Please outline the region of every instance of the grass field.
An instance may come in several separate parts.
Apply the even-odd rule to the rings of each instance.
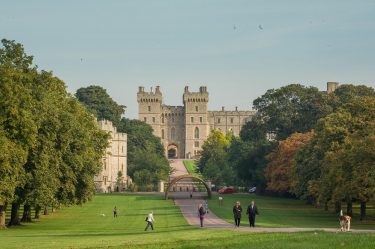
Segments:
[[[189,174],[195,176],[202,177],[197,171],[197,166],[195,162],[191,160],[184,160],[183,162],[185,167]]]
[[[373,248],[373,243],[375,239],[375,235],[364,234],[312,232],[300,233],[261,233],[241,232],[233,230],[222,230],[202,229],[189,226],[171,200],[167,201],[163,200],[162,196],[154,195],[114,195],[97,195],[94,200],[82,206],[69,207],[47,216],[43,216],[39,221],[21,226],[0,231],[0,248],[89,248],[148,248],[152,249],[163,248],[239,248],[255,248],[259,249],[266,248],[314,248]],[[144,232],[146,213],[152,209],[155,213],[155,231]],[[118,208],[119,216],[116,221],[112,216],[112,211],[115,204]],[[262,208],[260,212],[266,212]]]
[[[242,224],[248,226],[249,222],[246,213],[247,207],[252,199],[254,199],[259,210],[260,215],[256,216],[256,225],[263,227],[296,227],[333,228],[338,227],[338,216],[331,211],[325,211],[320,208],[315,208],[309,205],[306,205],[303,201],[291,199],[272,197],[257,196],[254,194],[231,194],[227,195],[223,195],[223,206],[219,206],[218,200],[218,196],[214,196],[212,200],[209,201],[209,207],[215,214],[231,223],[234,223],[232,209],[236,201],[239,200],[243,209]],[[375,207],[369,205],[367,211],[370,220],[362,221],[359,220],[359,207],[354,205],[354,218],[352,224],[352,228],[363,229],[375,229]]]

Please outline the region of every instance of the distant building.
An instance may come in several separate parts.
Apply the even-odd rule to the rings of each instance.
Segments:
[[[332,93],[339,87],[339,83],[337,82],[327,82],[327,92],[328,94]]]
[[[208,111],[209,94],[205,86],[200,87],[199,92],[190,92],[188,86],[185,87],[183,97],[183,106],[172,106],[164,105],[161,91],[158,85],[154,91],[146,92],[143,87],[139,87],[137,95],[139,120],[143,121],[152,126],[154,135],[160,137],[165,150],[167,158],[188,158],[195,157],[200,151],[204,141],[206,140],[211,130],[217,129],[221,131],[225,134],[231,130],[235,135],[239,135],[241,128],[255,113],[255,111],[239,111],[236,106],[235,110],[227,111],[223,107],[221,111]]]
[[[96,175],[94,179],[97,192],[102,192],[123,191],[127,186],[127,134],[117,132],[117,129],[113,125],[111,121],[106,120],[98,121],[99,127],[103,130],[109,132],[111,136],[110,140],[110,144],[106,151],[105,155],[102,160],[103,164],[103,168],[99,175]],[[119,172],[122,177],[119,178]]]

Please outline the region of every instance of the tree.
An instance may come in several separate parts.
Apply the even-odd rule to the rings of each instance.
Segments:
[[[25,54],[22,45],[8,40],[2,39],[3,48],[0,48],[0,137],[2,150],[2,160],[0,160],[0,227],[5,227],[5,211],[8,204],[14,201],[16,188],[22,183],[24,171],[23,166],[28,158],[28,150],[35,145],[37,132],[36,131],[36,124],[32,114],[35,101],[32,96],[30,87],[32,76],[36,72],[35,68],[31,68],[32,61],[32,57]],[[14,222],[19,223],[18,219]]]
[[[220,130],[213,130],[210,134],[207,139],[202,146],[202,150],[197,163],[199,170],[205,178],[210,179],[214,184],[218,186],[229,185],[234,184],[236,181],[235,173],[231,167],[228,161],[228,150],[230,143],[234,138],[232,133],[228,133],[226,137]]]
[[[263,121],[268,134],[274,134],[277,140],[284,139],[295,132],[306,132],[311,130],[319,119],[332,112],[332,108],[329,104],[329,99],[327,95],[321,92],[316,87],[307,87],[297,84],[293,84],[277,89],[270,89],[265,94],[253,101],[254,110],[256,109],[261,120]]]
[[[134,181],[141,189],[150,190],[151,188],[155,188],[159,180],[166,180],[171,169],[167,160],[164,154],[164,149],[159,138],[153,135],[153,131],[151,126],[138,120],[132,120],[124,118],[119,122],[118,131],[127,133],[128,138],[128,142],[127,146],[128,150],[128,175],[132,177]]]
[[[371,87],[366,86],[364,85],[360,85],[344,84],[339,87],[332,93],[331,94],[331,105],[334,109],[335,111],[337,110],[344,105],[348,103],[352,102],[353,99],[357,97],[375,97],[375,90]]]
[[[265,170],[265,175],[267,182],[267,189],[276,192],[283,194],[291,192],[291,187],[292,177],[291,172],[294,159],[296,153],[299,149],[307,144],[313,136],[314,133],[311,131],[306,133],[295,133],[286,139],[279,142],[277,147],[265,158],[269,161]]]
[[[121,117],[125,111],[125,106],[119,105],[107,94],[106,90],[99,86],[88,86],[90,87],[82,88],[78,89],[75,95],[79,101],[85,105],[89,112],[93,113],[100,121],[104,119],[109,120],[117,127],[121,119]]]

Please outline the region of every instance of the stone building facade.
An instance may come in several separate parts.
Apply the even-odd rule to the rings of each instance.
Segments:
[[[99,127],[103,130],[109,132],[110,136],[110,144],[106,151],[105,155],[102,160],[103,166],[102,170],[99,175],[95,176],[94,180],[97,192],[102,192],[123,191],[127,186],[127,134],[117,132],[117,129],[113,125],[111,121],[106,120],[102,120],[98,122]],[[122,177],[119,179],[119,172],[121,172]]]
[[[185,87],[183,95],[183,106],[171,106],[163,104],[163,97],[159,86],[157,86],[154,91],[146,92],[144,87],[140,87],[137,96],[139,111],[138,110],[139,119],[152,126],[154,135],[160,137],[168,158],[191,158],[197,155],[201,149],[202,144],[207,138],[211,130],[217,129],[221,131],[225,134],[231,130],[235,135],[239,135],[241,128],[255,113],[254,111],[239,111],[237,108],[232,111],[226,111],[223,106],[222,111],[208,111],[209,94],[206,86],[201,86],[198,92],[190,92],[188,86]]]

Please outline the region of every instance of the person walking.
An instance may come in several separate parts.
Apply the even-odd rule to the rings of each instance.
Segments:
[[[198,213],[200,220],[200,226],[203,227],[203,223],[205,214],[205,211],[202,204],[199,204],[198,209]]]
[[[152,210],[147,216],[145,220],[147,223],[147,227],[146,225],[145,231],[147,231],[150,226],[152,230],[154,230],[153,225],[154,219]]]
[[[242,208],[239,201],[238,200],[233,208],[233,211],[235,223],[235,226],[238,227],[240,226],[241,215],[242,213]]]
[[[256,207],[255,202],[256,201],[252,200],[250,205],[248,206],[246,214],[248,215],[249,219],[250,228],[251,227],[255,227],[255,219],[256,215],[260,214],[258,212],[257,205]]]
[[[204,206],[206,214],[208,214],[209,213],[208,202],[206,201]]]
[[[114,218],[117,218],[117,207],[115,206],[113,210]]]

